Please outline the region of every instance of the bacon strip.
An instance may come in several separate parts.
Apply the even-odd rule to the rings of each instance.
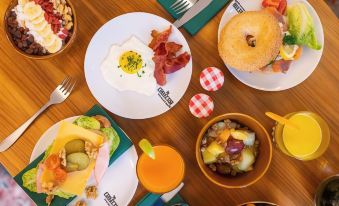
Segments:
[[[182,47],[183,46],[174,42],[169,42],[165,45],[167,52],[167,56],[168,58],[172,58],[175,57],[177,52],[181,50]]]
[[[171,25],[168,29],[160,33],[158,31],[154,30],[152,30],[151,35],[153,38],[150,44],[149,43],[149,47],[153,49],[155,51],[161,43],[166,42],[168,41],[169,35],[170,35],[172,30],[172,26]]]
[[[186,66],[187,64],[190,60],[190,55],[186,52],[185,52],[180,55],[176,57],[172,58],[166,60],[164,67],[164,70],[166,74],[170,74],[175,72]]]
[[[163,86],[165,85],[167,81],[166,80],[166,75],[163,68],[165,68],[164,67],[166,60],[167,57],[164,55],[160,55],[162,56],[155,56],[154,55],[153,60],[155,63],[155,69],[154,76],[156,80],[159,85]]]
[[[182,49],[182,45],[178,44],[174,42],[168,42],[169,36],[170,36],[172,27],[170,26],[166,31],[160,32],[154,30],[150,33],[153,38],[149,46],[154,51],[154,55],[153,60],[155,63],[155,69],[154,76],[156,79],[158,84],[162,86],[166,84],[166,74],[174,73],[187,65],[190,60],[190,55],[186,52],[185,52],[178,56],[176,56],[177,52],[178,52]]]

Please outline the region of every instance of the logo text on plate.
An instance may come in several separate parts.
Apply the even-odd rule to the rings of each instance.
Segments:
[[[171,108],[171,107],[174,102],[170,97],[170,95],[169,97],[170,93],[169,91],[165,91],[162,87],[159,87],[158,90],[158,95],[166,105],[170,108]]]
[[[114,194],[113,196],[107,192],[104,193],[105,198],[106,199],[104,199],[108,206],[118,206],[118,205],[116,201],[116,197]]]
[[[235,10],[239,13],[241,13],[245,11],[245,10],[240,3],[236,0],[235,0],[232,6],[233,6]]]

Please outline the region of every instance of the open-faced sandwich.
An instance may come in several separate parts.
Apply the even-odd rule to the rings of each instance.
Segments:
[[[54,141],[45,152],[44,157],[37,167],[26,172],[22,177],[24,187],[33,192],[47,194],[46,202],[49,206],[56,195],[57,196],[67,199],[75,196],[80,195],[85,191],[87,198],[96,198],[97,194],[96,192],[101,180],[109,164],[109,159],[117,148],[120,142],[120,138],[106,117],[98,115],[93,117],[85,116],[78,117],[73,123],[64,122],[61,124],[56,137]],[[90,177],[94,179],[95,184],[88,185]]]
[[[301,2],[288,5],[286,0],[264,0],[262,3],[262,10],[258,11],[246,11],[232,17],[222,30],[218,47],[220,55],[226,65],[241,71],[254,72],[252,71],[274,72],[283,73],[287,72],[292,62],[299,59],[302,54],[303,48],[305,46],[312,49],[320,50],[322,46],[317,41],[313,19],[304,3]]]

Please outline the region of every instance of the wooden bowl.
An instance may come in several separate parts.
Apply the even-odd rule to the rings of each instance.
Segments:
[[[229,113],[216,117],[211,120],[204,126],[199,135],[196,144],[196,158],[199,166],[205,176],[211,181],[217,185],[222,187],[229,188],[241,188],[246,187],[253,184],[259,180],[266,172],[270,164],[272,156],[272,146],[271,139],[269,135],[265,129],[258,121],[251,117],[247,115],[238,113]],[[253,166],[254,168],[253,170],[242,174],[238,174],[235,176],[222,176],[212,171],[208,166],[204,164],[201,153],[201,142],[204,135],[208,129],[215,123],[226,119],[228,119],[236,121],[241,124],[248,127],[251,130],[255,132],[256,136],[260,143],[259,146],[259,153]]]
[[[41,56],[37,55],[28,54],[23,51],[16,46],[8,30],[7,22],[7,18],[8,18],[11,11],[18,3],[18,0],[12,0],[7,9],[5,13],[4,19],[4,23],[3,24],[7,39],[11,42],[11,44],[15,50],[16,51],[20,54],[31,59],[35,59],[37,60],[44,59],[48,59],[56,56],[64,52],[74,42],[77,31],[77,18],[75,10],[73,5],[70,0],[66,0],[67,3],[70,8],[71,6],[73,17],[73,30],[72,35],[70,39],[67,43],[67,44],[62,47],[58,52],[51,54]]]

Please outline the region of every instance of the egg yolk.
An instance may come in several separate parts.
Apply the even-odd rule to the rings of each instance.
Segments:
[[[119,61],[119,67],[126,73],[130,74],[134,74],[136,73],[142,68],[143,62],[141,55],[136,52],[132,51],[127,51],[120,56]]]

